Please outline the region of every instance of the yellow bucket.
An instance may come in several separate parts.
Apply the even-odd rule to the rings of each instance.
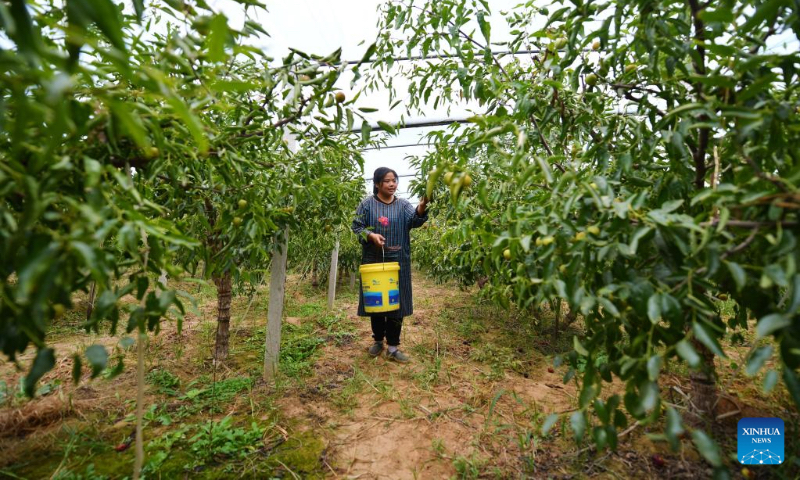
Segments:
[[[360,270],[365,311],[368,313],[378,313],[398,310],[400,308],[399,273],[400,267],[398,262],[366,264],[360,266]]]

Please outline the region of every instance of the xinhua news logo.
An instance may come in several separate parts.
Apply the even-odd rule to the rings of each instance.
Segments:
[[[738,423],[738,459],[741,464],[748,465],[778,465],[784,461],[784,436],[785,432],[783,419],[778,418],[742,418]]]

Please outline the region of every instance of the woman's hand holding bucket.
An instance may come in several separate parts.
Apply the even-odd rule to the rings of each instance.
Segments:
[[[376,233],[370,233],[367,238],[368,240],[372,242],[378,246],[383,247],[385,244],[385,238],[383,235]]]

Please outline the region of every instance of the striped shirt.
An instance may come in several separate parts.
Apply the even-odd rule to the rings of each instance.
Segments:
[[[414,207],[407,200],[395,197],[393,203],[387,204],[378,199],[376,195],[371,195],[363,200],[357,209],[352,225],[352,231],[357,235],[362,246],[362,264],[389,262],[398,262],[400,266],[400,311],[381,313],[380,316],[399,316],[403,317],[413,314],[413,303],[411,277],[411,263],[410,230],[422,226],[428,218],[427,212],[420,216]],[[368,233],[378,233],[385,237],[385,245],[383,249],[366,240]],[[364,311],[363,291],[359,297],[358,316],[370,316]]]

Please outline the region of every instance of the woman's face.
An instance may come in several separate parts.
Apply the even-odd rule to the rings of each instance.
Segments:
[[[384,197],[393,196],[397,188],[397,179],[394,173],[388,172],[384,177],[378,186],[379,194]]]

